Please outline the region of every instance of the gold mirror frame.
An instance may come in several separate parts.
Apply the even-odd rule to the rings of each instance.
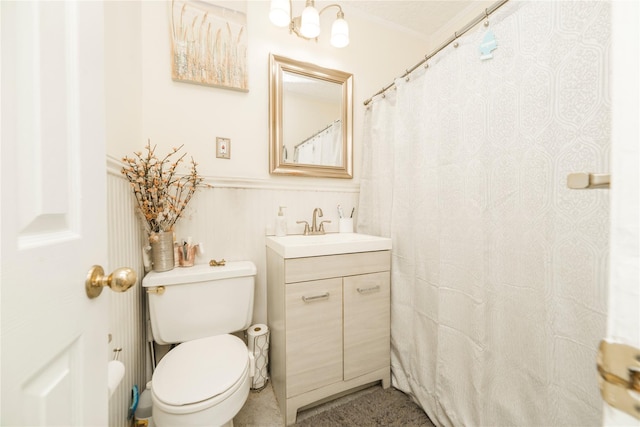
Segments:
[[[318,177],[343,178],[348,179],[353,178],[353,145],[352,141],[353,109],[352,97],[353,83],[353,75],[345,72],[321,67],[313,64],[298,61],[271,54],[269,63],[270,69],[269,100],[270,132],[270,174]],[[284,117],[283,106],[283,76],[285,72],[296,74],[309,78],[341,85],[342,98],[341,103],[342,137],[342,156],[343,164],[339,166],[301,164],[284,162],[282,156],[284,143],[283,132],[283,121]]]

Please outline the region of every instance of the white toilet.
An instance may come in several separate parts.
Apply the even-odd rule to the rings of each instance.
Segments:
[[[185,268],[178,267],[168,272],[149,272],[141,284],[147,291],[152,332],[154,341],[160,344],[179,344],[167,353],[159,362],[152,376],[152,418],[157,427],[174,426],[232,426],[234,417],[246,402],[255,367],[252,354],[248,350],[243,340],[229,333],[243,330],[249,327],[252,319],[256,267],[252,262],[228,262],[225,266],[215,267],[201,265]]]

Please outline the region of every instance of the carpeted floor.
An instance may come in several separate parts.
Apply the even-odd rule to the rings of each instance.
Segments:
[[[406,427],[434,427],[434,425],[420,407],[412,401],[410,397],[392,387],[385,390],[378,386],[377,389],[348,402],[300,420],[294,425],[300,427],[330,427],[383,426]]]

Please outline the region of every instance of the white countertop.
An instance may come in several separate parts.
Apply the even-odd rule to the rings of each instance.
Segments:
[[[391,250],[391,239],[389,238],[356,233],[328,233],[323,235],[289,235],[281,237],[269,236],[266,237],[266,245],[284,258],[296,258],[364,252],[387,250]]]

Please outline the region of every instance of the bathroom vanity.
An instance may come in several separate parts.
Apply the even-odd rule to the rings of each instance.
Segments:
[[[295,423],[298,409],[345,393],[354,388],[378,381],[387,389],[390,381],[390,239],[353,233],[312,236],[267,237],[267,282],[268,322],[271,332],[270,357],[270,370],[272,383],[286,426]]]

